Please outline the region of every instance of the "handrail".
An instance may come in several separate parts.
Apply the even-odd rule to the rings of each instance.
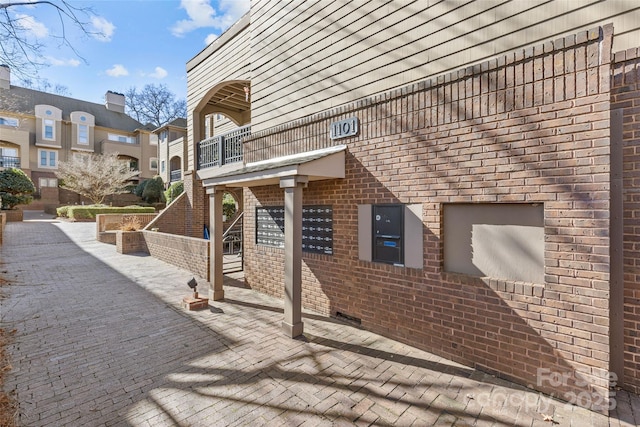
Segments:
[[[231,231],[238,221],[243,217],[244,213],[244,211],[242,211],[227,229],[223,234],[222,238],[224,239]]]

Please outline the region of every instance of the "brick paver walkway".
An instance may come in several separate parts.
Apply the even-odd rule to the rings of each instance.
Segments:
[[[224,302],[216,302],[210,310],[187,312],[180,308],[181,297],[190,294],[186,284],[191,274],[144,255],[118,255],[113,246],[94,241],[94,224],[57,222],[8,223],[4,243],[0,250],[2,276],[12,284],[2,288],[0,327],[17,332],[9,349],[13,364],[4,387],[16,395],[20,412],[19,425],[30,426],[281,426],[377,425],[381,426],[438,425],[598,426],[638,425],[640,406],[637,396],[618,392],[618,408],[609,418],[549,398],[431,354],[313,313],[305,313],[305,339],[290,340],[281,333],[282,302],[242,287],[242,281],[228,277]],[[553,416],[553,422],[544,420],[543,414]]]

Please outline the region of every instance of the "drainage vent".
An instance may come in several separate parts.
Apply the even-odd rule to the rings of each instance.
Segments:
[[[345,314],[341,312],[336,312],[335,317],[338,319],[342,320],[359,325],[361,325],[361,319],[356,317]]]

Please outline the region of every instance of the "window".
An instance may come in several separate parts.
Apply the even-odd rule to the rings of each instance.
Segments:
[[[43,119],[43,138],[46,139],[52,140],[54,139],[55,129],[55,121],[52,119]]]
[[[89,143],[88,129],[88,125],[83,124],[79,124],[78,127],[78,144],[81,145],[88,145]]]
[[[46,187],[50,187],[54,188],[58,186],[58,180],[55,178],[41,178],[43,177],[39,178],[39,187],[41,188]]]
[[[150,158],[150,169],[153,170],[157,170],[158,167],[158,163],[157,158]]]
[[[55,151],[43,150],[39,150],[39,166],[43,168],[57,168],[57,152]]]
[[[165,171],[165,162],[163,159],[161,162],[161,172],[164,173]]]
[[[124,143],[135,144],[136,142],[135,138],[130,136],[115,134],[110,134],[112,133],[108,134],[108,139],[111,141],[122,142]]]
[[[0,147],[0,167],[9,168],[9,167],[18,168],[20,167],[20,158],[18,157],[18,153],[17,149]]]
[[[423,238],[424,230],[422,219],[422,204],[405,205],[401,204],[389,204],[373,205],[367,204],[358,206],[358,256],[361,261],[378,262],[411,268],[423,268],[424,260]]]
[[[0,147],[0,156],[5,157],[18,157],[18,153],[17,149],[12,148]]]
[[[14,118],[4,117],[0,117],[0,125],[10,126],[17,127],[18,125],[18,120]]]

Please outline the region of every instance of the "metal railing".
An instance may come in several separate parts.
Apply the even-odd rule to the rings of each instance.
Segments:
[[[241,212],[223,234],[222,239],[223,243],[224,265],[223,269],[225,272],[238,271],[243,270],[243,226],[242,219],[244,212]]]
[[[182,179],[182,171],[180,170],[172,170],[174,171],[170,171],[170,181],[171,183],[179,181]]]
[[[18,157],[6,156],[0,156],[0,167],[9,168],[20,168],[20,158]]]
[[[206,139],[198,143],[198,170],[238,162],[242,162],[243,158],[242,142],[243,138],[251,134],[251,126],[247,125],[233,130],[229,132]]]

